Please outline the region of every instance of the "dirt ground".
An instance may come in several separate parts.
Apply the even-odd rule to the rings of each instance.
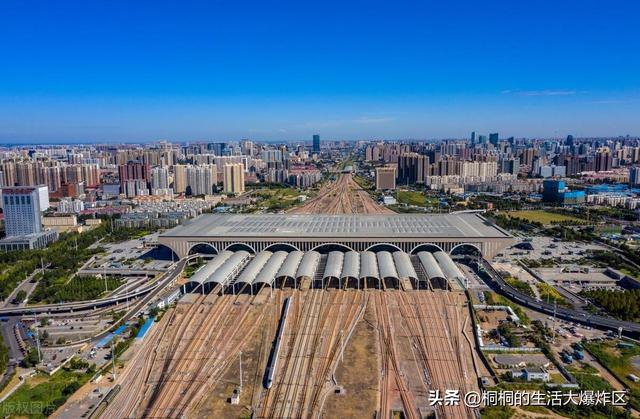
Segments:
[[[234,405],[229,402],[234,390],[239,386],[239,347],[237,358],[225,372],[222,379],[211,392],[210,396],[205,398],[203,403],[194,410],[192,416],[198,418],[247,418],[251,416],[252,406],[253,401],[257,399],[262,388],[263,374],[268,357],[273,330],[268,326],[273,323],[271,302],[266,309],[266,314],[248,342],[242,350],[243,386],[238,404]]]
[[[345,393],[341,395],[331,394],[326,400],[323,411],[323,418],[352,418],[373,417],[378,407],[379,383],[380,368],[379,363],[377,336],[375,329],[372,325],[374,321],[372,310],[368,307],[363,320],[359,322],[344,352],[344,363],[338,366],[336,370],[336,380],[339,385],[344,387]]]

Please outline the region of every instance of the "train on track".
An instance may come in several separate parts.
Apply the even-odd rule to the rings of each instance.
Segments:
[[[278,326],[272,352],[268,362],[264,378],[264,386],[267,390],[272,387],[273,381],[277,366],[284,328],[285,328],[288,314],[291,300],[292,297],[287,297],[284,301],[280,320]]]

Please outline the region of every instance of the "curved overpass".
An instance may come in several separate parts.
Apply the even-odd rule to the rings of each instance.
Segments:
[[[97,308],[102,307],[119,304],[140,296],[151,294],[150,298],[161,290],[179,275],[189,261],[198,255],[194,255],[183,259],[178,262],[171,268],[155,283],[132,292],[95,300],[43,305],[6,308],[0,309],[0,316],[10,316],[27,315],[47,313],[52,314],[81,311],[86,310],[93,310]]]
[[[624,335],[636,338],[640,337],[640,324],[636,323],[618,320],[600,315],[592,314],[586,311],[557,307],[555,310],[556,317],[566,320],[583,324],[606,330],[613,330],[617,332],[619,327],[622,327],[622,332]],[[490,279],[488,285],[500,294],[521,305],[546,314],[554,315],[554,306],[535,299],[518,291],[505,282],[498,272],[494,269],[488,261],[482,259],[482,264]]]

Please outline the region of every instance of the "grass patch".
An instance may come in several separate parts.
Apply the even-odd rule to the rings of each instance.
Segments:
[[[298,203],[298,196],[300,195],[300,191],[296,189],[283,187],[277,188],[267,188],[256,190],[253,195],[257,198],[257,206],[262,207],[266,207],[267,210],[272,211],[277,211],[289,209]]]
[[[631,358],[640,355],[640,348],[637,344],[633,348],[625,349],[616,348],[617,340],[599,343],[591,342],[584,345],[586,350],[590,353],[616,377],[620,381],[626,385],[630,390],[630,403],[636,409],[640,409],[640,383],[635,383],[628,378],[629,374],[637,374],[631,362]]]
[[[548,284],[544,283],[537,283],[536,286],[539,292],[542,301],[556,302],[560,306],[570,306],[569,302],[552,286]]]
[[[75,277],[69,281],[66,273],[55,270],[50,271],[46,271],[44,277],[40,276],[40,279],[31,297],[30,302],[34,304],[41,303],[60,303],[74,301],[79,301],[96,299],[105,294],[105,280],[97,277]],[[122,278],[114,277],[106,279],[106,289],[111,292],[125,282]]]
[[[572,216],[547,211],[535,210],[522,210],[518,211],[511,211],[506,214],[512,218],[516,218],[535,223],[546,225],[561,223],[578,224],[584,224],[585,220]]]
[[[401,190],[397,192],[397,201],[402,204],[412,205],[417,206],[425,206],[427,201],[425,196],[422,192],[414,191]]]
[[[38,374],[32,378],[27,378],[25,383],[8,398],[4,402],[0,403],[0,412],[4,415],[35,418],[43,418],[48,416],[65,403],[69,396],[88,381],[92,376],[94,372],[82,372],[70,371],[62,369],[51,376],[43,374]]]
[[[522,293],[530,296],[534,296],[534,292],[529,284],[516,278],[509,276],[508,276],[503,279],[507,282],[507,283],[517,290]]]

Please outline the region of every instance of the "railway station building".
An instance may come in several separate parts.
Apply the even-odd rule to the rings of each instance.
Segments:
[[[491,258],[502,249],[514,243],[514,239],[510,234],[493,224],[477,213],[460,213],[456,214],[394,214],[374,215],[352,214],[339,215],[309,214],[204,214],[160,235],[158,242],[169,248],[180,258],[196,253],[217,254],[225,250],[243,250],[255,255],[262,251],[315,251],[321,254],[327,254],[331,252],[401,251],[415,255],[421,250],[443,251],[452,255],[463,252],[475,251],[487,258]]]

